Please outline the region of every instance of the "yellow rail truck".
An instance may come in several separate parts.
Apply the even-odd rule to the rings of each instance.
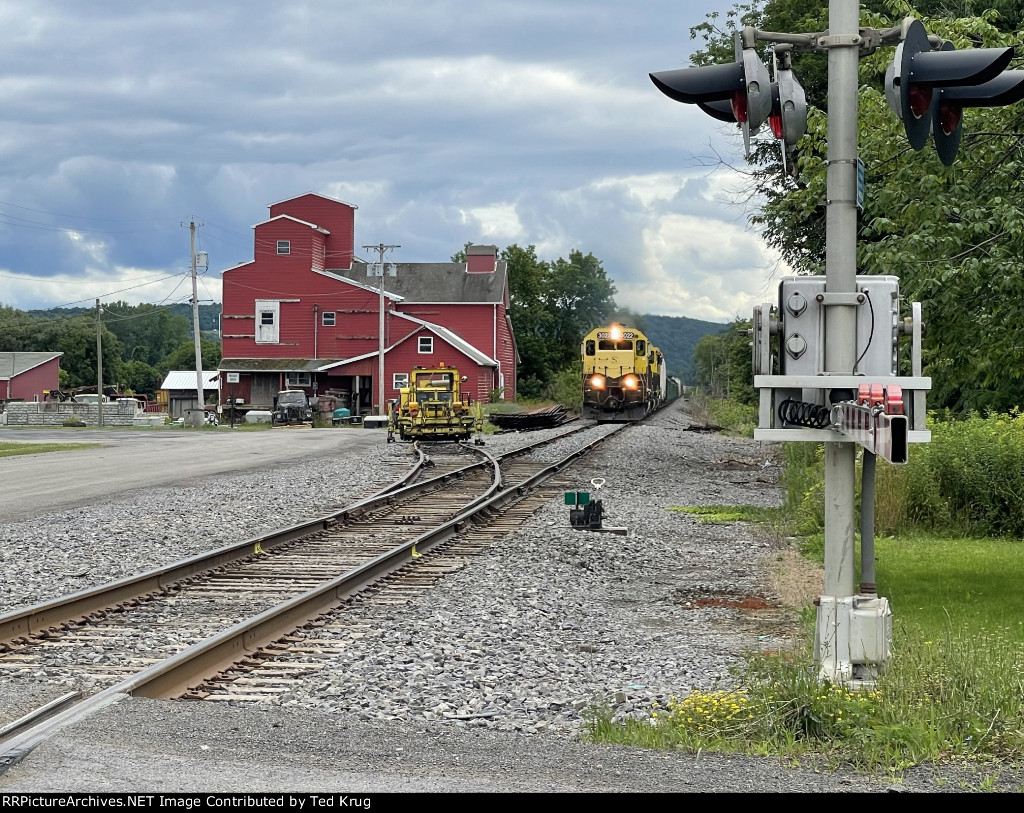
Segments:
[[[410,373],[409,386],[399,390],[400,397],[397,403],[391,402],[389,410],[389,440],[393,440],[396,433],[401,440],[469,440],[473,431],[480,431],[479,420],[474,416],[470,396],[461,394],[460,388],[466,377],[460,377],[456,369],[439,362],[437,367],[416,367]]]

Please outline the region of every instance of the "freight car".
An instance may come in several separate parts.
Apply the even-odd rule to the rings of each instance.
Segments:
[[[586,419],[595,419],[599,422],[629,422],[641,419],[665,403],[667,388],[667,369],[662,351],[651,344],[645,335],[637,329],[612,324],[592,331],[583,339],[581,350],[583,369],[582,383],[583,393],[582,417]]]
[[[470,396],[461,394],[460,388],[466,377],[460,377],[456,369],[441,363],[436,367],[415,367],[409,376],[409,386],[399,389],[400,398],[389,405],[388,442],[393,441],[396,432],[400,440],[423,440],[428,441],[451,440],[468,440],[474,431],[481,431],[480,418],[475,415]]]

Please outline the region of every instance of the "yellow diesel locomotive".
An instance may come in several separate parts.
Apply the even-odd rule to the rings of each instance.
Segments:
[[[456,369],[441,363],[436,367],[417,367],[412,370],[407,387],[401,388],[399,401],[389,404],[388,440],[393,442],[396,432],[400,440],[423,440],[428,441],[451,440],[469,440],[473,431],[480,431],[480,419],[474,416],[470,397],[460,393],[460,386],[466,379],[460,377]]]
[[[645,335],[637,329],[615,324],[592,330],[583,340],[581,348],[583,371],[582,381],[583,393],[582,417],[600,422],[627,422],[639,420],[663,404],[666,398],[667,370],[662,352],[651,344]]]

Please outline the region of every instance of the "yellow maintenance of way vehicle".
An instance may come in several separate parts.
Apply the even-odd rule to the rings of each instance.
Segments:
[[[429,441],[452,440],[468,440],[474,431],[482,431],[482,420],[479,414],[479,405],[473,405],[470,396],[461,394],[460,387],[467,377],[460,377],[457,370],[441,363],[436,367],[416,367],[410,374],[408,387],[401,388],[398,403],[391,402],[389,409],[388,442],[394,442],[396,433],[400,440],[424,440]]]

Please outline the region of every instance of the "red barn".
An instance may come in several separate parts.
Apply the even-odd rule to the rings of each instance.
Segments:
[[[59,352],[0,352],[0,405],[7,401],[43,401],[50,390],[56,390],[59,385],[59,360],[63,353]]]
[[[495,390],[514,400],[517,356],[515,340],[507,314],[509,293],[506,263],[498,260],[496,246],[470,245],[466,263],[384,263],[384,274],[376,273],[380,266],[355,259],[354,206],[312,192],[270,205],[270,218],[254,226],[254,259],[223,272],[221,392],[225,402],[239,403],[244,409],[271,408],[277,391],[289,388],[302,389],[311,395],[332,395],[354,415],[381,414],[379,373],[383,346],[383,401],[395,399],[414,366],[452,366],[468,378],[463,390],[478,400],[489,400]]]

